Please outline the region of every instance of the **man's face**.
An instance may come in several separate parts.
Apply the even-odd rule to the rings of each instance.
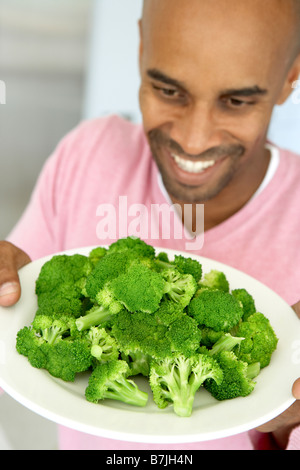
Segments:
[[[280,100],[287,73],[291,65],[290,45],[293,40],[292,16],[285,0],[190,0],[186,2],[179,0],[147,0],[141,28],[141,56],[140,60],[141,76],[140,102],[145,130],[155,159],[160,170],[167,190],[175,200],[185,202],[199,202],[214,198],[226,187],[242,176],[246,177],[250,165],[254,165],[266,156],[264,147],[270,119],[274,105]]]

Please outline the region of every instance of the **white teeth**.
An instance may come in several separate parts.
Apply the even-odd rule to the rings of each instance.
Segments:
[[[172,154],[172,156],[179,167],[183,170],[192,173],[200,173],[204,171],[206,169],[213,166],[216,162],[214,160],[202,162],[201,161],[195,162],[194,162],[190,160],[183,159],[178,156],[174,154]]]

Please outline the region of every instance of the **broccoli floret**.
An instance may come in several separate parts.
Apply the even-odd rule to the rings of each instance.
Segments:
[[[153,398],[158,407],[162,409],[172,404],[177,415],[183,417],[188,417],[192,414],[192,410],[196,392],[205,381],[209,378],[219,384],[222,382],[223,374],[217,362],[212,358],[204,354],[200,354],[188,358],[181,355],[174,358],[168,358],[151,363],[149,381],[153,394]]]
[[[249,316],[250,316],[256,312],[256,308],[254,299],[253,298],[246,289],[242,288],[240,289],[235,289],[231,292],[234,297],[242,304],[243,310],[243,315],[242,320],[247,320]]]
[[[147,314],[143,312],[137,312],[132,314],[127,311],[123,311],[117,315],[116,320],[112,327],[112,334],[116,339],[122,352],[126,354],[132,353],[138,351],[157,359],[165,358],[175,354],[183,354],[189,356],[197,350],[200,344],[201,333],[196,321],[183,312],[174,314],[170,313],[168,318],[167,307],[163,303],[161,308],[153,314]]]
[[[109,399],[117,400],[131,405],[143,407],[147,404],[148,398],[148,394],[140,390],[134,382],[128,379],[128,375],[130,371],[129,367],[126,361],[120,360],[114,360],[98,365],[91,374],[88,385],[85,391],[85,395],[87,400],[93,403],[98,403],[100,400]]]
[[[209,379],[205,381],[204,387],[211,393],[213,397],[220,401],[240,397],[246,397],[254,390],[255,384],[253,380],[253,370],[250,371],[250,375],[248,375],[248,364],[238,359],[232,351],[223,351],[213,357],[217,360],[217,361],[223,373],[223,379],[221,383],[217,383]],[[256,373],[259,368],[259,367],[256,363]]]
[[[38,308],[36,315],[46,315],[50,316],[55,314],[59,314],[69,315],[75,317],[81,316],[85,309],[85,300],[82,295],[81,290],[79,287],[66,283],[60,287],[60,289],[52,291],[40,293],[37,298]]]
[[[99,246],[90,251],[89,256],[89,257],[94,267],[98,262],[99,260],[103,258],[107,253],[107,248],[100,246]]]
[[[205,327],[210,328],[218,332],[229,332],[231,328],[238,324],[243,314],[243,310],[238,300],[229,293],[218,290],[209,290],[204,290],[192,299],[188,307],[188,314],[195,318],[197,322]]]
[[[120,302],[131,312],[135,312],[140,311],[150,313],[155,312],[158,308],[164,293],[165,284],[161,275],[142,264],[134,263],[127,270],[125,274],[121,274],[110,282],[110,288],[115,298]]]
[[[108,310],[112,315],[116,314],[121,311],[124,307],[122,303],[116,298],[112,288],[111,283],[109,280],[97,294],[95,300],[97,304],[104,307],[108,309]]]
[[[54,256],[42,266],[37,280],[36,281],[36,294],[39,295],[46,292],[59,292],[62,287],[66,284],[69,286],[77,286],[80,290],[84,286],[86,278],[92,270],[93,266],[89,258],[83,255],[76,254],[74,255],[56,255]]]
[[[90,344],[91,350],[91,355],[99,362],[105,362],[111,360],[117,360],[119,357],[119,351],[118,346],[114,338],[107,332],[105,328],[91,327],[87,332],[87,339]]]
[[[92,358],[89,346],[86,340],[78,338],[73,339],[75,340],[70,341],[66,339],[58,341],[52,346],[50,345],[46,348],[47,360],[46,368],[50,374],[65,381],[74,381],[77,374],[88,370],[92,364]]]
[[[173,270],[176,269],[179,273],[184,274],[188,274],[192,275],[197,283],[199,282],[202,276],[202,265],[195,259],[189,257],[185,257],[181,255],[175,255],[173,261],[169,261],[167,254],[162,252],[156,256],[155,263],[157,269],[162,270],[169,269]]]
[[[55,255],[42,266],[36,284],[35,290],[37,295],[38,309],[37,314],[47,315],[58,314],[63,314],[78,317],[84,312],[86,302],[82,293],[87,277],[92,270],[92,264],[88,257],[81,255]]]
[[[129,236],[130,237],[120,239],[110,245],[108,249],[108,253],[122,252],[124,251],[128,252],[132,252],[136,257],[141,258],[146,258],[153,259],[155,256],[155,251],[154,247],[153,247],[137,237]]]
[[[27,357],[30,363],[33,367],[46,369],[52,375],[65,381],[74,381],[76,374],[88,370],[92,364],[92,357],[90,352],[90,348],[87,341],[78,337],[66,335],[68,330],[61,320],[54,320],[52,324],[44,317],[38,317],[36,324],[36,330],[33,326],[23,328],[18,332],[17,337],[16,348],[19,353]]]
[[[126,310],[124,310],[118,314],[112,326],[112,335],[116,340],[121,351],[126,354],[131,354],[136,352],[140,352],[146,355],[159,358],[169,356],[171,353],[171,348],[170,343],[166,336],[167,326],[158,323],[155,315],[142,312],[131,313]]]
[[[201,337],[201,332],[196,321],[192,318],[187,315],[183,314],[181,318],[178,319],[171,323],[166,333],[166,338],[170,343],[171,350],[176,353],[181,353],[188,357],[188,356],[193,355],[200,345]]]
[[[200,286],[205,288],[216,289],[226,292],[229,292],[229,283],[224,273],[218,270],[211,270],[210,272],[206,273],[200,283]]]
[[[43,315],[36,315],[32,323],[32,326],[36,333],[40,335],[43,340],[51,345],[56,343],[56,342],[64,337],[69,336],[73,337],[77,331],[75,320],[75,318],[64,315],[55,315],[51,316]]]
[[[116,253],[108,254],[101,258],[98,262],[95,267],[87,278],[84,290],[84,294],[95,301],[97,295],[101,289],[103,289],[106,283],[119,276],[120,274],[125,273],[128,266],[129,260],[129,255],[125,252],[120,253]]]
[[[46,351],[44,351],[42,338],[36,334],[35,330],[31,327],[26,326],[18,331],[16,341],[16,349],[18,353],[26,357],[31,365],[36,368],[42,369],[46,368],[47,362],[47,358]]]
[[[262,313],[256,312],[247,319],[247,321],[243,321],[239,326],[236,335],[244,338],[239,348],[236,352],[238,358],[250,364],[258,362],[260,363],[260,367],[263,368],[269,365],[273,353],[277,347],[278,339],[269,321]]]
[[[194,278],[191,274],[182,274],[175,269],[168,269],[161,272],[161,274],[165,282],[164,293],[164,298],[180,304],[184,308],[188,305],[191,300],[197,289],[197,284]]]

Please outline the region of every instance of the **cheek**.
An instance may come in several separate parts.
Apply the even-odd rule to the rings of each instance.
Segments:
[[[175,117],[171,106],[170,110],[170,106],[161,102],[153,93],[150,88],[141,86],[139,93],[139,100],[141,112],[143,117],[143,121],[144,127],[146,132],[158,128],[164,128],[164,130],[167,130],[167,126],[174,121]]]
[[[253,113],[246,116],[241,116],[237,119],[232,127],[227,129],[232,136],[248,147],[258,144],[265,140],[269,125],[270,120],[270,116],[269,112],[257,112],[253,112]]]

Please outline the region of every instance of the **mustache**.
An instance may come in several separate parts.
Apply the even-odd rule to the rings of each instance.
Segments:
[[[191,159],[216,160],[225,156],[234,157],[241,157],[245,152],[245,147],[239,144],[232,144],[224,146],[213,147],[202,152],[198,154],[190,154],[186,153],[178,143],[172,139],[168,138],[161,130],[155,129],[149,132],[149,138],[151,146],[165,146],[173,153],[181,157],[185,157]]]

